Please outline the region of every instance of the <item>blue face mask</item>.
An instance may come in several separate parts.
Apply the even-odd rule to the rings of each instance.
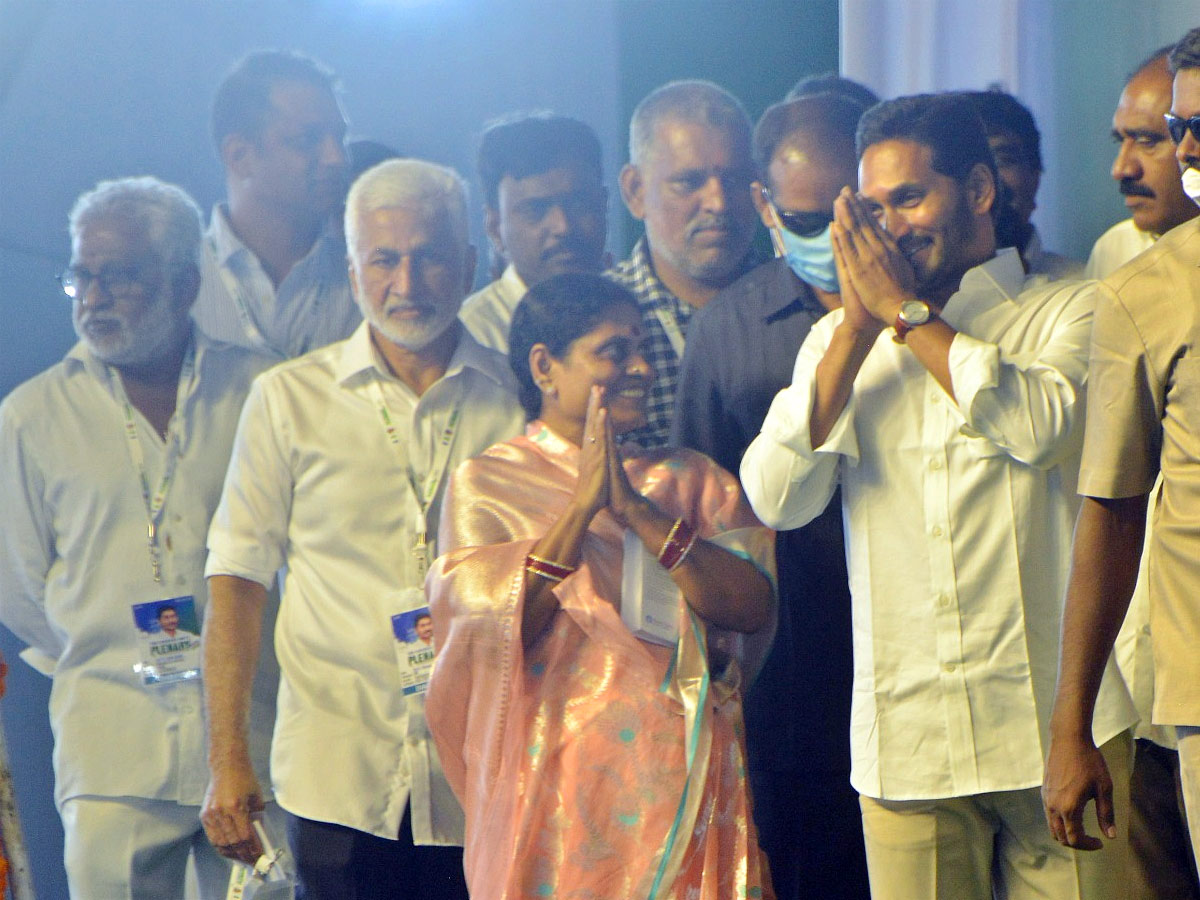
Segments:
[[[809,284],[831,293],[839,292],[839,284],[833,255],[830,225],[813,237],[802,237],[785,228],[776,228],[776,234],[782,243],[786,260],[793,272],[802,280]]]

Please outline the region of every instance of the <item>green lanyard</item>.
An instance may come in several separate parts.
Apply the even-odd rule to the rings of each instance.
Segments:
[[[377,409],[386,437],[405,459],[406,482],[420,510],[420,520],[416,529],[412,551],[422,582],[430,564],[430,550],[428,532],[428,513],[446,472],[463,405],[465,390],[460,391],[439,438],[434,457],[422,487],[418,487],[418,480],[411,462],[411,454],[405,454],[401,448],[401,439],[385,400],[381,383],[377,378],[374,382]]]
[[[180,452],[180,427],[181,418],[178,414],[192,388],[195,371],[195,359],[194,343],[189,343],[181,368],[176,396],[176,413],[171,417],[166,436],[167,452],[162,477],[156,490],[152,495],[134,410],[118,373],[110,365],[109,375],[124,411],[125,429],[131,461],[138,476],[147,517],[147,544],[153,578],[156,583],[163,584],[162,566],[158,535],[166,499],[173,482]]]

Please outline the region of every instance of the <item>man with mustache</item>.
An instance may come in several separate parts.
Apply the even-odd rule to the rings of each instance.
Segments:
[[[600,142],[591,128],[577,119],[548,114],[534,114],[500,120],[484,129],[478,153],[478,172],[485,196],[485,228],[495,256],[509,261],[501,276],[465,300],[459,317],[478,342],[507,355],[509,327],[514,309],[530,286],[562,272],[599,273],[605,265],[605,253],[607,192],[603,184]]]
[[[1169,46],[1157,51],[1138,68],[1125,84],[1112,119],[1112,137],[1118,148],[1111,172],[1131,216],[1111,227],[1096,242],[1089,257],[1086,275],[1092,278],[1104,278],[1133,258],[1153,245],[1159,236],[1200,214],[1200,210],[1183,192],[1174,146],[1162,117],[1170,111],[1172,80],[1167,63]]]
[[[1154,497],[1146,564],[1154,670],[1153,724],[1175,727],[1181,782],[1194,854],[1200,844],[1200,671],[1196,649],[1200,628],[1200,533],[1196,519],[1200,503],[1200,362],[1196,361],[1200,335],[1200,218],[1192,218],[1160,237],[1153,246],[1108,276],[1100,287],[1089,374],[1088,421],[1079,486],[1083,501],[1077,524],[1062,641],[1062,667],[1052,722],[1044,792],[1047,821],[1056,838],[1068,846],[1090,849],[1102,843],[1084,827],[1084,808],[1095,797],[1098,824],[1105,837],[1113,832],[1110,777],[1084,726],[1091,714],[1096,673],[1115,638],[1134,589],[1146,535],[1147,507]],[[1173,78],[1170,110],[1166,118],[1185,195],[1200,204],[1200,28],[1193,29],[1167,54]]]
[[[745,449],[758,433],[774,396],[790,382],[796,354],[812,326],[828,311],[840,305],[830,232],[834,202],[842,186],[857,184],[854,136],[864,106],[844,96],[825,93],[775,104],[766,111],[754,130],[754,153],[759,175],[753,185],[761,221],[769,230],[777,256],[750,271],[693,315],[683,360],[672,430],[672,444],[699,450],[736,473]],[[868,895],[860,813],[855,792],[848,782],[850,761],[847,743],[852,675],[850,606],[839,504],[833,503],[806,527],[779,532],[776,548],[780,612],[774,643],[760,676],[747,691],[744,705],[748,765],[760,843],[769,857],[774,888],[779,900],[810,898],[857,900]],[[822,841],[805,841],[818,828]]]
[[[396,896],[442,900],[466,897],[460,849],[464,817],[444,777],[425,723],[423,689],[404,691],[397,654],[407,650],[394,621],[426,606],[422,584],[435,550],[442,494],[457,463],[522,430],[513,374],[500,354],[479,346],[456,318],[473,276],[475,255],[468,241],[465,185],[456,173],[426,161],[388,160],[360,175],[348,195],[345,215],[350,280],[365,320],[350,338],[274,368],[254,383],[243,413],[225,487],[209,536],[208,576],[213,600],[204,634],[211,780],[203,817],[208,836],[224,855],[252,862],[259,851],[249,816],[261,803],[261,788],[246,754],[247,677],[262,644],[262,609],[277,570],[287,570],[274,639],[281,663],[280,703],[272,749],[274,790],[288,816],[288,836],[306,899]]]
[[[1152,724],[1154,684],[1146,572],[1147,554],[1143,554],[1142,568],[1126,619],[1115,643],[1116,658],[1139,712],[1131,787],[1129,900],[1150,900],[1160,897],[1200,900],[1200,887],[1191,850],[1179,781],[1179,764],[1174,729]],[[1126,82],[1112,120],[1112,136],[1118,148],[1111,172],[1132,216],[1111,227],[1095,244],[1087,264],[1087,277],[1104,278],[1150,247],[1163,234],[1200,214],[1200,209],[1184,194],[1172,141],[1163,118],[1171,109],[1172,78],[1167,63],[1170,45],[1153,53]]]
[[[230,454],[238,415],[253,377],[272,362],[269,358],[210,340],[193,327],[189,314],[200,281],[201,215],[183,190],[148,177],[103,182],[79,198],[70,213],[71,263],[60,277],[80,340],[62,362],[13,391],[0,408],[0,620],[29,646],[21,657],[52,678],[50,712],[54,735],[55,797],[65,831],[64,861],[72,898],[182,897],[190,857],[205,899],[224,897],[231,870],[204,838],[200,818],[206,772],[199,649],[190,644],[176,666],[163,667],[142,630],[159,611],[163,633],[176,634],[180,610],[201,617],[207,599],[203,576],[204,542]],[[276,682],[271,658],[247,669],[248,766],[265,778]]]
[[[347,187],[346,122],[335,92],[337,79],[325,66],[295,52],[271,50],[252,53],[239,62],[219,85],[212,105],[212,134],[225,174],[228,201],[214,206],[206,238],[201,290],[193,311],[196,322],[211,337],[287,359],[348,336],[362,319],[346,278],[344,241],[339,218]]]
[[[644,223],[645,231],[628,258],[607,274],[637,297],[647,338],[647,359],[657,373],[648,404],[648,424],[626,436],[647,448],[667,445],[680,365],[691,315],[760,261],[751,251],[756,216],[749,187],[754,178],[749,119],[738,100],[715,84],[703,81],[674,81],[655,90],[640,102],[630,120],[630,160],[619,175],[622,197],[631,215]]]
[[[925,95],[884,102],[864,114],[857,136],[860,198],[846,188],[836,202],[833,239],[843,306],[816,323],[798,354],[792,384],[779,393],[741,464],[741,478],[756,513],[773,528],[795,528],[815,518],[841,483],[854,623],[855,678],[851,717],[851,781],[859,792],[872,894],[874,900],[977,900],[1027,894],[1059,898],[1123,897],[1123,846],[1084,857],[1057,846],[1045,831],[1038,790],[1058,657],[1057,632],[1075,504],[1070,488],[1076,468],[1095,285],[1027,276],[1015,249],[997,251],[993,220],[997,175],[984,129],[969,100],[959,95]],[[1127,782],[1133,712],[1115,671],[1094,726],[1119,779]]]

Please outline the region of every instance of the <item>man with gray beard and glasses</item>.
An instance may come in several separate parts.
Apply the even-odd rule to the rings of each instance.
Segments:
[[[65,828],[65,866],[73,898],[183,897],[185,869],[191,855],[203,898],[223,897],[231,868],[207,844],[199,821],[206,775],[198,632],[207,599],[203,574],[205,537],[222,485],[241,405],[254,376],[271,362],[266,357],[210,340],[193,328],[189,315],[200,279],[201,227],[199,209],[182,190],[149,177],[104,182],[78,199],[69,217],[73,258],[60,278],[80,340],[62,362],[16,389],[0,406],[0,618],[28,647],[21,656],[53,680],[49,710],[55,738],[56,802]],[[250,765],[265,776],[275,689],[273,658],[247,671]],[[187,640],[171,640],[175,626],[194,635]]]

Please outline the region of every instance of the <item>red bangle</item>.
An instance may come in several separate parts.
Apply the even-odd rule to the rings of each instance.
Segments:
[[[575,571],[575,567],[570,567],[530,554],[526,557],[525,568],[527,572],[557,583],[561,582]]]
[[[674,571],[683,561],[694,545],[697,538],[695,530],[682,518],[678,518],[672,526],[658,554],[658,561],[668,571]]]

